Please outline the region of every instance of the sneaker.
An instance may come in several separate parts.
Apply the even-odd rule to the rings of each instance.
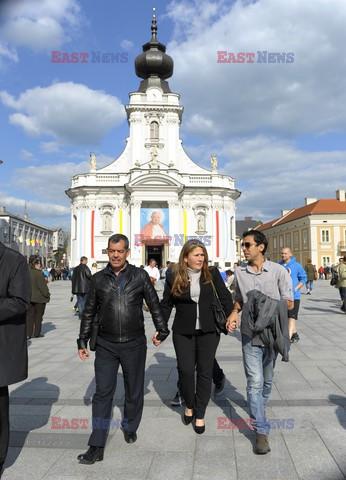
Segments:
[[[223,393],[225,385],[225,376],[224,374],[222,381],[219,383],[215,384],[214,393],[215,396],[221,395]]]
[[[270,452],[271,450],[269,445],[268,436],[263,434],[257,433],[256,434],[256,438],[255,453],[258,454],[266,454]]]
[[[290,340],[290,343],[295,343],[299,341],[300,339],[300,338],[297,332],[293,333],[293,334]]]
[[[311,292],[309,291],[308,290],[307,295],[311,295]]]
[[[181,395],[179,391],[180,390],[178,390],[173,400],[170,401],[171,406],[183,406],[185,403],[184,399]]]

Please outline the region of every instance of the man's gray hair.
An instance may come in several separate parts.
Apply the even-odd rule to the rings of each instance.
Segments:
[[[126,251],[127,250],[129,249],[129,238],[122,234],[115,234],[108,238],[108,249],[110,245],[110,243],[117,243],[121,241],[124,241]]]

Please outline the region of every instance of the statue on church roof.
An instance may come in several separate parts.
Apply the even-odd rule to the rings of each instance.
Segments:
[[[94,153],[92,152],[90,152],[90,172],[95,172],[96,170],[96,157]]]
[[[218,158],[214,155],[211,155],[211,172],[213,172],[217,173],[218,162]]]
[[[159,169],[159,163],[157,159],[158,155],[158,151],[157,151],[156,147],[152,147],[150,154],[151,158],[150,162],[149,163],[149,167],[152,169]]]

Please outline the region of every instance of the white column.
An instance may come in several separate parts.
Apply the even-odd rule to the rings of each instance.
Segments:
[[[130,238],[129,236],[130,243],[131,253],[130,255],[132,263],[138,266],[142,264],[142,246],[136,245],[136,240],[140,234],[140,216],[141,200],[131,199],[130,208],[130,216],[131,220],[130,231]]]
[[[182,247],[175,245],[174,236],[183,234],[183,223],[182,212],[180,212],[179,205],[177,201],[168,201],[169,213],[169,236],[171,236],[170,244],[168,252],[168,260],[172,261],[174,262],[178,260],[179,254]]]

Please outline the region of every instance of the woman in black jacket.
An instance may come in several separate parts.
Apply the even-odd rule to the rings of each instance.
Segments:
[[[214,299],[212,281],[214,285],[227,316],[231,313],[233,306],[231,294],[227,289],[217,268],[208,268],[208,255],[203,243],[196,239],[192,239],[185,243],[180,254],[179,261],[173,270],[167,270],[165,288],[161,304],[167,322],[174,304],[177,308],[172,328],[173,332],[173,341],[178,363],[179,381],[181,393],[186,402],[186,408],[184,416],[185,424],[190,424],[195,416],[195,431],[200,434],[205,431],[204,417],[206,408],[210,398],[213,363],[220,336],[216,331],[213,313],[211,305]],[[195,385],[195,372],[197,372],[197,380]]]

